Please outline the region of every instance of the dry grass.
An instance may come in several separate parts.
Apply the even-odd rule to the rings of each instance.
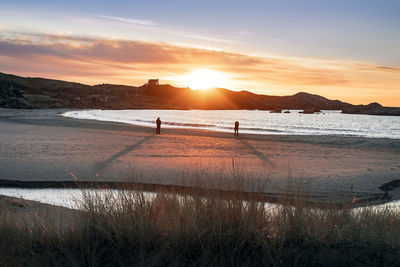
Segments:
[[[242,201],[239,193],[234,193],[225,199],[211,192],[205,195],[203,189],[199,195],[194,189],[188,195],[171,192],[158,192],[149,196],[144,193],[125,189],[117,192],[106,189],[94,192],[83,190],[84,199],[81,205],[84,212],[79,214],[75,225],[64,231],[58,231],[53,227],[47,227],[45,221],[30,227],[17,227],[8,216],[0,216],[0,265],[59,266],[245,266],[278,266],[282,265],[297,266],[324,265],[322,266],[365,265],[376,266],[400,264],[400,214],[390,209],[377,210],[372,208],[363,208],[355,212],[347,208],[332,208],[321,209],[309,208],[301,198],[296,199],[296,206],[284,205],[267,205],[254,200]]]

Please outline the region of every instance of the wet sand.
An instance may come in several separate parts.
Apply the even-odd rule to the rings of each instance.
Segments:
[[[72,181],[76,179],[83,181],[128,181],[167,184],[186,184],[213,183],[217,180],[243,177],[245,190],[257,189],[266,192],[281,192],[290,188],[301,187],[320,194],[328,194],[351,191],[366,193],[382,193],[378,186],[400,178],[400,140],[347,137],[317,136],[290,136],[241,134],[237,139],[232,134],[200,130],[162,129],[161,135],[154,135],[154,129],[117,123],[72,119],[59,116],[64,110],[22,110],[0,109],[0,179],[31,181]],[[222,188],[225,183],[218,183]]]

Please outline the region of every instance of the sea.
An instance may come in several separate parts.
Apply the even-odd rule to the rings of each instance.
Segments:
[[[62,116],[78,119],[84,119],[125,123],[135,125],[151,127],[155,127],[155,120],[160,117],[163,128],[201,129],[224,132],[233,132],[234,122],[236,121],[240,122],[239,133],[286,135],[315,135],[348,136],[374,138],[381,138],[400,139],[400,116],[379,116],[352,114],[344,114],[337,110],[323,110],[319,113],[311,114],[302,114],[300,110],[283,110],[282,113],[273,113],[269,111],[259,110],[80,110],[78,111],[69,111],[62,114]]]

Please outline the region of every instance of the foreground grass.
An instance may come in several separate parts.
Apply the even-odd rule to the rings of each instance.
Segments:
[[[45,220],[38,219],[38,224],[16,225],[10,216],[0,216],[0,265],[59,266],[124,266],[128,265],[143,266],[256,266],[265,265],[269,266],[292,265],[300,266],[321,265],[327,266],[360,265],[400,265],[400,221],[399,214],[390,210],[375,210],[371,208],[364,208],[357,212],[341,208],[312,209],[306,207],[300,199],[296,206],[271,206],[254,201],[241,201],[239,196],[233,195],[226,199],[221,199],[212,194],[205,197],[192,192],[192,196],[179,196],[173,193],[160,192],[149,198],[145,194],[127,190],[120,191],[117,195],[103,189],[101,195],[85,192],[85,198],[81,204],[84,212],[77,214],[70,227],[61,228],[47,225]]]

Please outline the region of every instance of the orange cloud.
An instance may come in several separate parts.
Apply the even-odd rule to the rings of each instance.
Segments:
[[[142,84],[150,77],[167,77],[183,75],[199,68],[206,68],[226,72],[231,78],[234,89],[244,89],[259,93],[281,95],[293,94],[299,91],[305,91],[322,95],[331,98],[344,100],[355,104],[376,101],[389,106],[394,106],[400,104],[400,68],[391,66],[380,66],[368,63],[329,59],[249,56],[249,55],[174,45],[163,43],[150,43],[126,40],[114,40],[68,36],[31,34],[20,34],[9,38],[0,38],[0,71],[28,76],[41,76],[53,78],[70,80],[92,84],[105,82],[120,83],[138,85]]]

